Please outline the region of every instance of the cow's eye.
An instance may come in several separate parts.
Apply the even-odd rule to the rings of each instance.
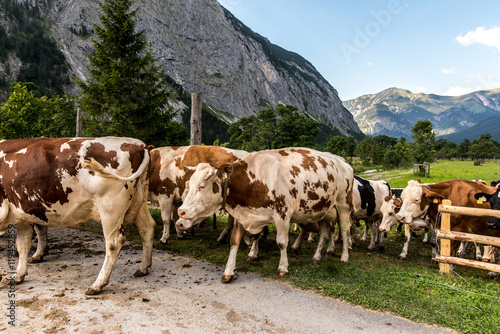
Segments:
[[[390,214],[389,212],[389,216],[394,216],[394,212],[391,212]]]
[[[199,187],[200,190],[205,188],[205,185],[203,184],[202,183]]]

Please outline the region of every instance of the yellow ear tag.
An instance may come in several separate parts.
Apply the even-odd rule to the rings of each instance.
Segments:
[[[482,202],[481,198],[477,200],[477,204],[483,204],[483,200]]]
[[[487,201],[485,196],[484,196],[480,198],[479,198],[477,202],[477,204],[482,204]]]
[[[438,199],[434,199],[433,202],[434,203],[439,203]]]

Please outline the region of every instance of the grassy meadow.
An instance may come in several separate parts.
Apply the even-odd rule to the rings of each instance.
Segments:
[[[281,281],[297,288],[311,291],[369,309],[392,313],[417,322],[447,327],[463,333],[500,333],[500,279],[488,277],[487,272],[477,269],[456,266],[450,275],[440,274],[438,264],[431,263],[431,246],[422,242],[423,230],[411,240],[407,260],[398,260],[404,241],[404,234],[393,229],[385,240],[385,251],[367,251],[369,241],[361,241],[363,226],[357,228],[355,239],[356,243],[350,253],[350,260],[347,264],[340,263],[341,244],[337,245],[334,257],[324,257],[318,265],[310,262],[317,243],[304,243],[298,254],[289,254],[290,274],[282,278],[275,277],[279,259],[279,251],[275,242],[275,230],[271,225],[269,237],[260,243],[259,259],[251,263],[245,260],[249,249],[243,242],[240,246],[236,272],[250,272]],[[212,228],[211,218],[203,227],[196,228],[195,234],[183,240],[176,240],[174,231],[167,245],[158,243],[162,228],[159,210],[151,210],[157,224],[155,235],[155,247],[166,251],[206,260],[221,266],[225,265],[229,251],[229,242],[218,244],[216,240],[226,221],[225,217],[219,217],[216,232]],[[482,179],[489,183],[490,173],[495,181],[500,162],[488,162],[481,166],[473,166],[471,161],[443,161],[431,165],[430,178],[420,178],[422,182],[431,183],[453,179]],[[415,179],[411,169],[391,171],[363,173],[361,177],[386,180],[394,187],[404,187],[408,180]],[[140,242],[136,228],[132,226],[126,230],[128,240]],[[466,257],[472,259],[476,248],[471,244]],[[290,246],[297,236],[299,232],[290,232]],[[94,226],[98,231],[101,226]]]

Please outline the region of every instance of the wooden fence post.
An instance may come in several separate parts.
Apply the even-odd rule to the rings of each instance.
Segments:
[[[440,239],[440,243],[441,255],[449,257],[451,255],[451,241],[448,239]],[[441,225],[440,229],[446,231],[450,231],[451,227],[450,226],[450,213],[442,212],[441,221]],[[441,272],[450,274],[450,268],[449,264],[442,262],[439,263]],[[447,199],[442,200],[442,205],[451,206],[451,201]]]
[[[82,133],[82,112],[81,108],[77,108],[77,112],[76,127],[76,137],[81,137]]]
[[[202,93],[192,93],[191,96],[192,107],[191,110],[191,119],[190,123],[191,127],[190,142],[191,145],[201,145],[202,123]]]

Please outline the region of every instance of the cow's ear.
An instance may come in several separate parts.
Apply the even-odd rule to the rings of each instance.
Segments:
[[[385,202],[389,202],[391,199],[392,198],[388,196],[387,195],[384,199]]]
[[[187,166],[183,165],[183,168],[187,170],[194,171],[196,170],[196,167],[191,166]]]
[[[224,164],[220,166],[219,167],[217,171],[217,175],[220,177],[222,177],[225,172],[228,175],[232,173],[233,169],[233,168],[232,164]]]
[[[474,196],[475,199],[478,200],[482,198],[483,196],[486,200],[486,202],[488,202],[492,196],[491,194],[483,193],[476,193]]]
[[[434,192],[430,190],[426,187],[422,187],[423,192],[423,196],[429,199],[441,199],[439,200],[445,199],[445,197],[438,193]]]
[[[416,182],[421,184],[421,180],[420,179],[416,179],[413,181],[417,181]]]

